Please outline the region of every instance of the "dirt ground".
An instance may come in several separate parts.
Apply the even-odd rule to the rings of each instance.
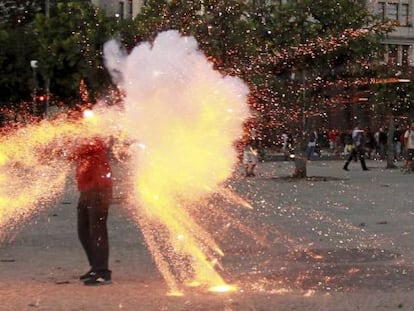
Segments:
[[[235,293],[211,293],[198,289],[188,289],[182,297],[167,296],[168,290],[147,249],[140,230],[128,216],[121,201],[111,207],[109,223],[110,245],[110,266],[113,272],[113,285],[87,288],[77,278],[87,270],[86,258],[77,239],[75,210],[77,195],[72,181],[68,183],[67,190],[57,202],[25,223],[12,240],[0,243],[0,310],[100,311],[127,310],[153,311],[157,310],[186,311],[198,310],[249,311],[272,311],[295,310],[302,311],[376,310],[413,310],[414,298],[412,291],[414,287],[414,233],[413,174],[404,175],[398,169],[384,170],[385,163],[368,161],[369,172],[363,172],[358,164],[351,164],[349,172],[342,171],[342,161],[315,161],[308,164],[308,179],[299,180],[287,178],[293,169],[292,162],[260,162],[256,178],[243,178],[238,171],[226,186],[251,203],[254,210],[248,210],[223,197],[217,197],[212,201],[214,208],[227,210],[227,214],[242,223],[244,230],[223,231],[220,220],[208,222],[207,226],[216,234],[225,255],[222,261],[226,281],[239,287]],[[124,189],[122,171],[118,169],[118,197]]]

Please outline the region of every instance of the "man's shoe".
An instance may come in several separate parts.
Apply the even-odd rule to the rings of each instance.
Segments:
[[[369,169],[368,168],[364,168],[363,171],[369,171]]]
[[[90,278],[91,278],[97,274],[91,270],[88,271],[88,272],[80,276],[79,279],[82,281],[86,280]]]
[[[348,168],[344,166],[343,168],[345,171],[349,171],[349,169]]]
[[[112,284],[111,278],[97,275],[94,276],[84,281],[84,285],[89,286],[94,286],[107,285]]]

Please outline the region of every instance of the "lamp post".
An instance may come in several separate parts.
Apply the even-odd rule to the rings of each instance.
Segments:
[[[31,60],[30,63],[30,65],[32,69],[33,73],[33,77],[34,89],[36,90],[38,88],[38,84],[37,79],[36,70],[38,67],[38,61],[36,60]]]
[[[48,75],[45,80],[45,90],[46,94],[45,109],[45,113],[44,117],[47,118],[49,105],[50,82],[50,78]],[[45,0],[45,13],[46,19],[49,19],[50,17],[50,0]]]
[[[30,63],[31,69],[32,67],[33,77],[33,103],[35,100],[36,94],[38,87],[37,74],[36,70],[38,67],[38,61],[36,60],[31,60]]]
[[[46,18],[49,18],[50,16],[50,2],[49,0],[45,0],[45,14]]]

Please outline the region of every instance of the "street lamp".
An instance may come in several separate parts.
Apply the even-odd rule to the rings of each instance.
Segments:
[[[38,86],[36,74],[36,70],[38,67],[38,61],[36,60],[31,60],[30,63],[30,65],[33,71],[33,78],[34,84],[34,88],[35,90]]]
[[[50,87],[50,78],[46,76],[44,83],[44,88],[41,92],[39,97],[38,94],[39,84],[37,78],[37,68],[39,67],[39,63],[38,60],[30,60],[30,65],[33,71],[33,79],[34,83],[33,88],[33,103],[36,104],[39,102],[43,104],[44,106],[44,116],[46,119],[49,107]]]
[[[31,69],[32,67],[33,77],[33,101],[35,100],[36,92],[38,87],[37,74],[36,70],[38,67],[38,61],[36,60],[31,60],[30,63]]]

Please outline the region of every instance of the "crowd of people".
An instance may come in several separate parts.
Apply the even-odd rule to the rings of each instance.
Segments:
[[[304,148],[306,160],[310,161],[322,155],[322,150],[329,150],[330,155],[337,156],[345,159],[344,170],[348,170],[351,161],[359,161],[363,170],[368,170],[365,159],[378,160],[383,160],[388,159],[388,154],[392,152],[391,156],[394,161],[404,161],[402,168],[405,174],[413,172],[414,144],[414,122],[409,125],[396,123],[393,131],[391,131],[385,126],[380,126],[374,131],[369,127],[363,127],[359,123],[353,128],[342,132],[337,129],[323,130],[311,129],[303,133],[306,141],[306,146]],[[280,138],[280,149],[284,156],[284,160],[294,159],[298,146],[298,137],[293,134],[288,129],[283,129]],[[243,164],[244,162],[247,177],[254,176],[254,170],[258,163],[257,159],[258,149],[247,143],[243,152]],[[391,134],[391,149],[388,145],[388,140]]]
[[[355,137],[355,131],[361,131],[362,146],[358,146],[366,159],[383,160],[388,158],[390,152],[392,152],[391,156],[394,161],[405,161],[404,168],[405,172],[412,172],[411,164],[413,156],[412,151],[414,147],[414,122],[410,125],[404,125],[396,124],[394,130],[390,132],[387,127],[383,126],[379,127],[376,131],[372,131],[369,127],[364,128],[358,125],[353,129],[349,131],[340,133],[336,130],[331,130],[329,134],[330,149],[333,154],[342,155],[346,158],[354,152],[356,144]],[[391,134],[391,148],[388,147],[388,140]]]
[[[391,134],[386,126],[380,126],[375,132],[368,127],[362,127],[359,123],[357,126],[346,131],[340,131],[336,129],[318,131],[316,130],[310,130],[305,133],[307,142],[305,154],[308,160],[321,155],[321,147],[328,149],[330,154],[347,158],[355,149],[356,144],[355,137],[356,129],[361,135],[357,137],[362,141],[357,143],[359,148],[363,150],[364,154],[367,159],[384,160],[387,158],[389,152],[388,147],[388,136],[392,135],[392,156],[395,161],[406,160],[410,141],[407,140],[414,129],[413,125],[404,125],[396,124],[393,133]],[[287,140],[292,135],[285,130],[282,134],[282,151],[285,152],[287,146],[293,145],[293,139]]]

